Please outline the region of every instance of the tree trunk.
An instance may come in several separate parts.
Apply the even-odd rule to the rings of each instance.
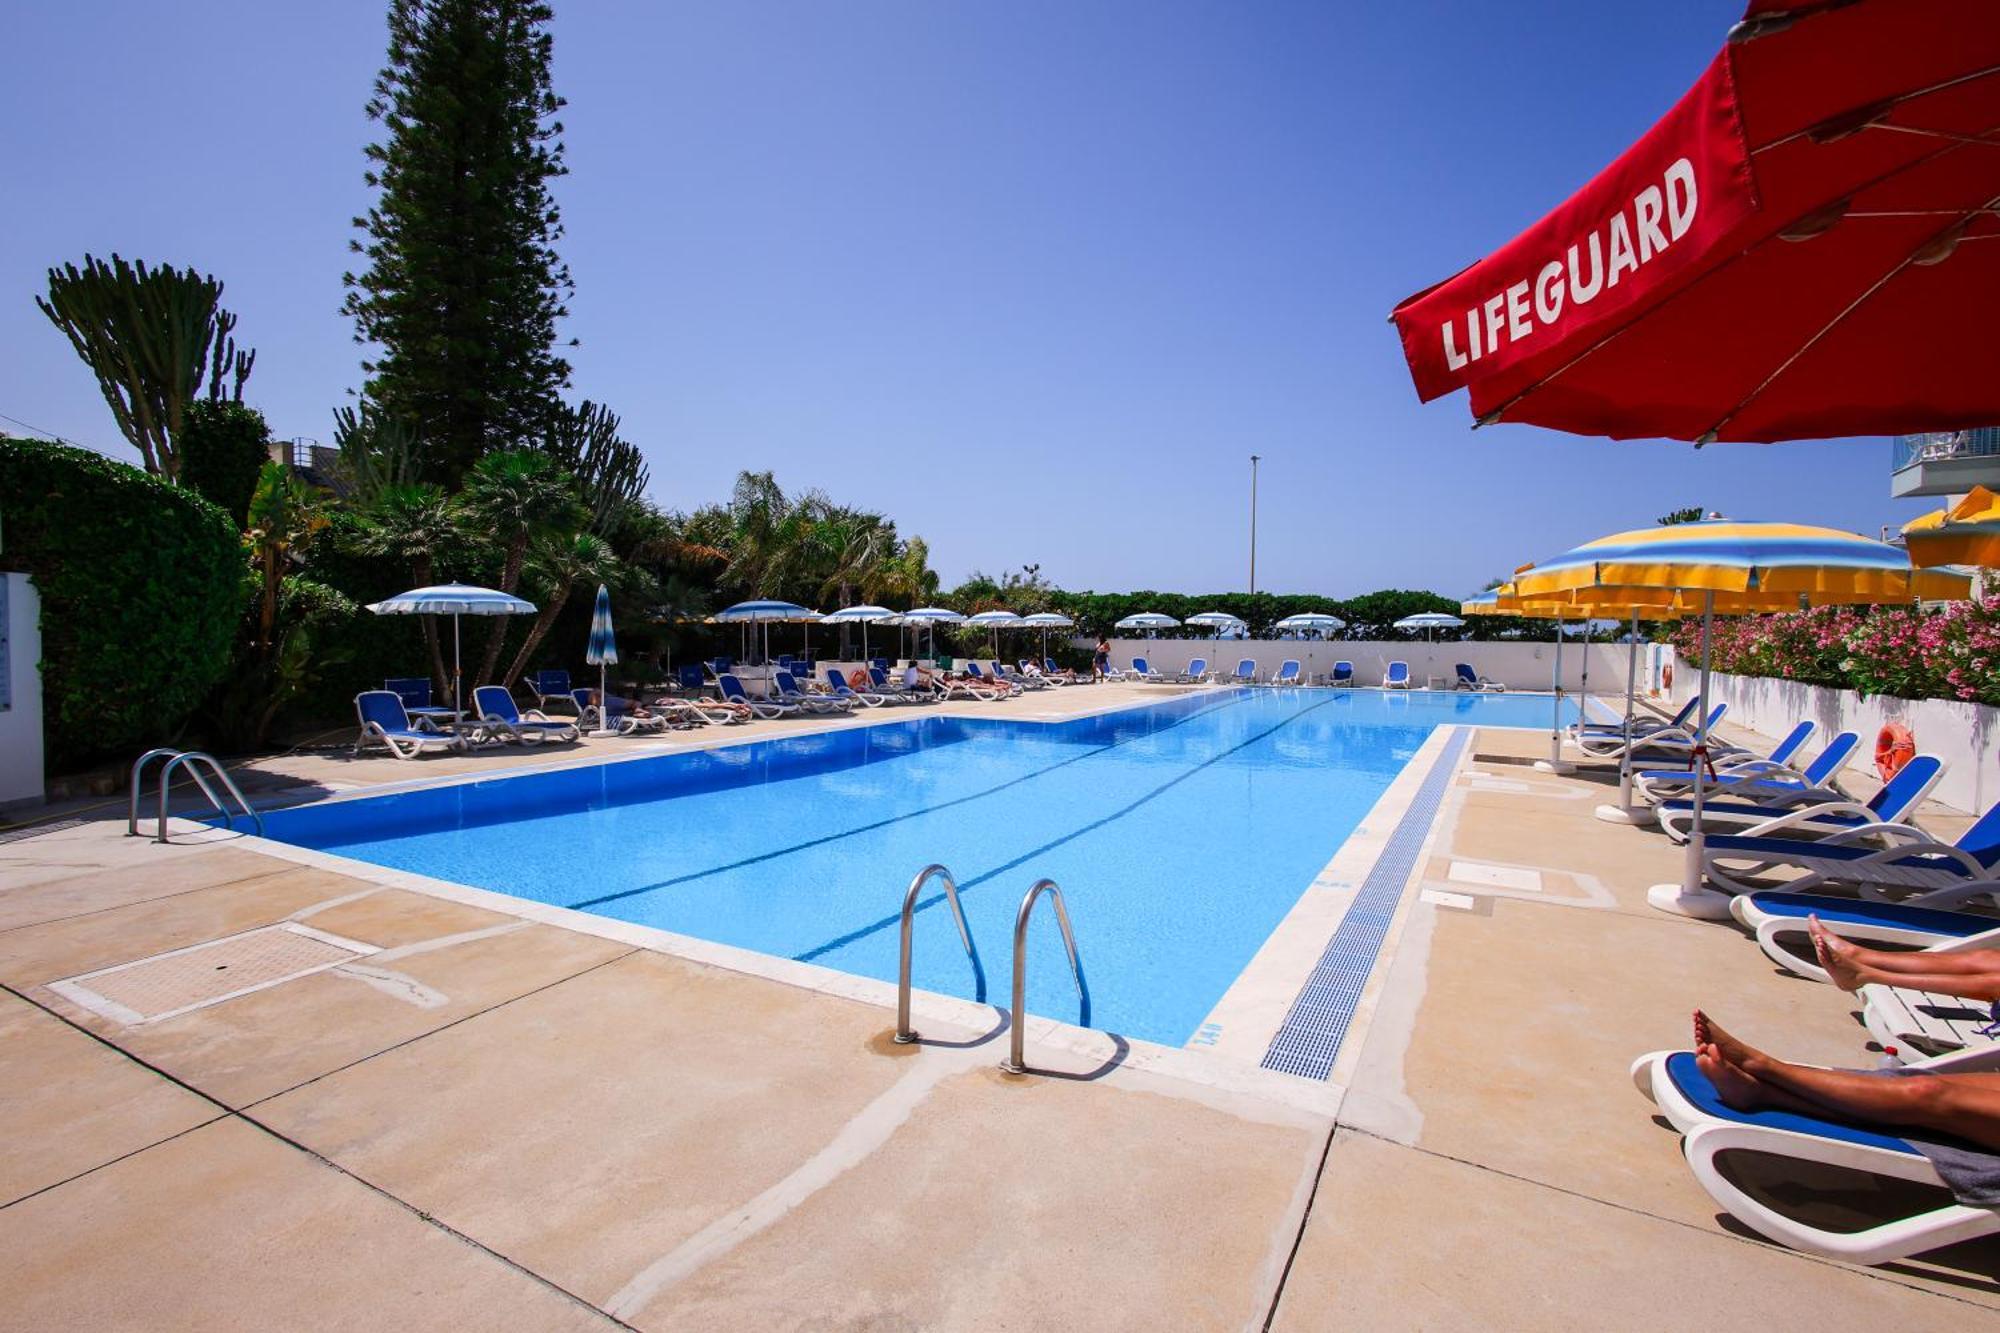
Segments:
[[[268,659],[271,655],[277,598],[280,581],[275,548],[266,548],[263,560],[263,592],[260,609],[259,628],[259,650]]]
[[[496,616],[494,626],[489,636],[474,683],[490,683],[497,666],[508,630],[511,616]],[[499,590],[511,595],[515,593],[523,566],[528,539],[527,533],[523,531],[513,538],[509,545]]]
[[[420,616],[422,634],[433,674],[434,698],[441,701],[449,696],[449,678],[442,656],[441,645],[436,618],[429,615]],[[424,555],[413,563],[413,577],[418,588],[432,586],[435,571],[430,557]]]
[[[549,601],[541,608],[522,646],[502,679],[502,683],[510,686],[521,678],[533,654],[540,646],[566,602],[571,588],[566,584],[551,595]]]

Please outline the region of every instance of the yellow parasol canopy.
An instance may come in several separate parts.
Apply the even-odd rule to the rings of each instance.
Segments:
[[[1957,504],[1922,516],[1902,528],[1911,564],[1918,566],[1965,565],[2000,567],[2000,495],[1979,485]]]

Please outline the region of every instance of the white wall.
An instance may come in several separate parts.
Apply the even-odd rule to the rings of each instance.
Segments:
[[[0,621],[0,670],[5,670],[5,687],[0,693],[0,803],[44,798],[43,710],[41,701],[39,598],[31,579],[25,574],[0,572],[0,600],[4,600],[4,621]]]
[[[1451,678],[1455,662],[1469,663],[1477,673],[1517,690],[1548,690],[1553,682],[1554,642],[1478,641],[1440,641],[1432,645],[1407,641],[1156,640],[1112,639],[1112,664],[1124,669],[1135,655],[1146,657],[1153,670],[1171,674],[1183,671],[1193,657],[1206,657],[1211,670],[1230,672],[1243,657],[1257,660],[1260,678],[1273,675],[1285,659],[1298,658],[1303,669],[1316,675],[1330,672],[1336,660],[1351,661],[1360,685],[1379,684],[1391,660],[1405,660],[1418,686],[1429,673]],[[1564,688],[1574,691],[1582,688],[1586,650],[1589,658],[1589,687],[1594,695],[1624,694],[1627,668],[1627,645],[1570,642],[1563,647]],[[1639,689],[1643,695],[1657,679],[1658,666],[1672,660],[1672,650],[1664,645],[1640,644]],[[1085,649],[1094,645],[1094,640],[1078,640]]]
[[[1717,672],[1712,675],[1711,694],[1715,701],[1729,705],[1725,721],[1773,738],[1782,736],[1801,720],[1811,719],[1819,727],[1806,753],[1811,754],[1831,736],[1842,730],[1856,731],[1861,741],[1849,768],[1873,771],[1875,738],[1883,725],[1894,720],[1909,729],[1919,752],[1935,753],[1946,762],[1944,774],[1931,797],[1962,812],[1983,812],[2000,797],[2000,708],[1943,700],[1912,701],[1886,696],[1862,697],[1850,690],[1837,690],[1774,678],[1743,677]],[[1674,680],[1675,697],[1685,700],[1698,686],[1698,674],[1691,664]]]

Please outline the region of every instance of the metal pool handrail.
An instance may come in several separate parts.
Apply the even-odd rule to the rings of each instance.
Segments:
[[[264,832],[260,813],[246,799],[220,763],[205,752],[153,749],[142,756],[133,765],[128,813],[128,836],[138,836],[138,811],[144,770],[151,760],[164,756],[168,757],[159,777],[158,806],[155,842],[168,843],[169,789],[176,769],[183,769],[229,828],[233,831],[233,816],[200,771],[205,766],[243,813],[249,816],[259,835]]]
[[[1080,1000],[1080,1021],[1087,1025],[1089,1018],[1089,998],[1062,892],[1053,880],[1045,878],[1036,882],[1022,899],[1014,932],[1010,1056],[999,1067],[1008,1074],[1022,1074],[1028,1072],[1025,1062],[1026,932],[1038,899],[1045,891],[1051,895]]]
[[[962,909],[955,880],[945,865],[934,863],[921,870],[913,879],[906,892],[901,911],[897,1024],[894,1040],[901,1045],[916,1042],[919,1035],[911,1026],[912,955],[913,917],[921,889],[933,876],[941,878],[945,894],[963,944],[974,969],[977,1001],[984,1003],[986,988],[985,975]]]

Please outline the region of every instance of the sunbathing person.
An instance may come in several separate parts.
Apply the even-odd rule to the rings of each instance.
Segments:
[[[1883,984],[1989,1002],[2000,1001],[2000,949],[1969,949],[1961,951],[1883,951],[1868,948],[1838,936],[1815,916],[1807,918],[1818,960],[1835,984],[1845,991],[1854,991],[1864,984]]]
[[[1894,1076],[1790,1064],[1752,1048],[1721,1029],[1699,1009],[1693,1014],[1696,1062],[1728,1107],[1744,1111],[1767,1110],[1932,1131],[2000,1153],[2000,1073],[1933,1073],[1910,1071]]]

